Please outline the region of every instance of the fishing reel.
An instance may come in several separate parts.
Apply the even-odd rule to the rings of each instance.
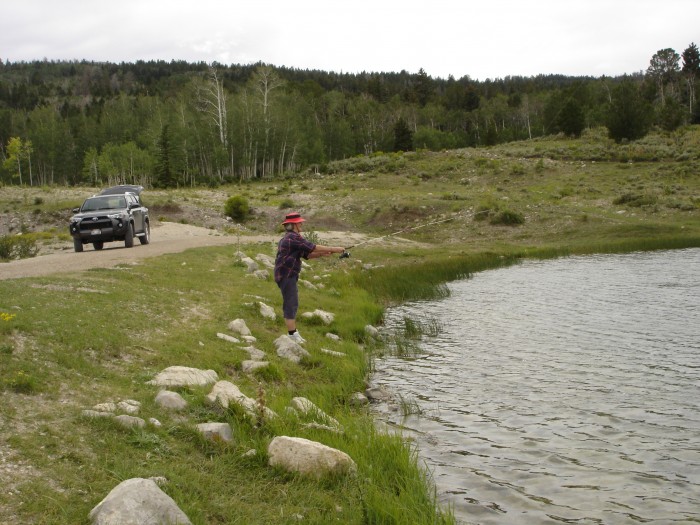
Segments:
[[[347,251],[343,251],[339,257],[339,259],[342,259],[349,258],[351,254],[346,250]]]

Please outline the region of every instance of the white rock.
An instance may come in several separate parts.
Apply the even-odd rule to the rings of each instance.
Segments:
[[[255,260],[259,262],[268,268],[272,269],[275,265],[275,260],[271,256],[264,254],[257,254],[255,258]]]
[[[341,427],[338,421],[327,414],[310,400],[303,397],[295,397],[290,401],[290,406],[302,414],[310,416],[319,421],[334,427],[337,429]]]
[[[243,336],[248,336],[252,335],[245,322],[243,319],[235,319],[229,323],[228,328],[230,331],[238,333]]]
[[[113,413],[94,410],[83,410],[82,413],[83,416],[89,418],[111,418],[115,415]]]
[[[379,338],[380,334],[378,329],[371,325],[366,325],[365,328],[365,332],[371,337],[375,338]]]
[[[118,403],[117,406],[118,409],[128,414],[136,414],[140,411],[141,403],[137,401],[133,400],[123,400]]]
[[[242,336],[242,339],[246,342],[250,343],[254,343],[257,342],[257,338],[251,335],[246,335],[248,336]]]
[[[297,282],[303,285],[305,287],[312,290],[318,290],[318,286],[314,284],[307,280],[301,279],[300,278]]]
[[[271,277],[270,276],[269,272],[266,270],[257,270],[252,273],[253,274],[248,274],[260,280],[267,280]]]
[[[187,407],[187,402],[179,393],[166,390],[161,390],[156,396],[155,401],[158,406],[170,410],[181,410]]]
[[[158,428],[162,427],[162,424],[158,419],[154,418],[149,418],[149,423],[153,426],[157,428]]]
[[[247,267],[247,272],[252,273],[260,269],[258,265],[254,260],[249,257],[242,257],[241,260]]]
[[[369,399],[363,393],[359,392],[354,392],[351,396],[349,400],[350,405],[355,407],[362,406],[369,404]]]
[[[340,336],[337,335],[332,333],[326,333],[325,336],[330,339],[335,341],[339,341],[341,340]]]
[[[278,356],[291,361],[295,363],[299,363],[303,357],[310,357],[311,354],[294,341],[287,335],[282,335],[274,341]]]
[[[197,430],[203,434],[206,439],[213,441],[221,441],[229,443],[233,441],[233,434],[230,425],[226,423],[220,423],[213,422],[209,423],[203,423],[196,426]]]
[[[247,347],[243,347],[242,349],[248,352],[251,360],[258,361],[263,361],[266,356],[265,352],[256,348],[252,345]]]
[[[274,438],[268,446],[269,462],[270,466],[282,468],[289,471],[320,478],[328,474],[355,472],[357,467],[351,457],[342,451],[329,447],[320,443],[297,437],[279,436]]]
[[[276,319],[276,315],[274,309],[270,306],[262,302],[259,302],[260,313],[264,318],[274,320]]]
[[[325,354],[337,357],[345,357],[346,355],[345,353],[322,348],[321,352]]]
[[[101,403],[94,406],[93,405],[93,410],[101,412],[116,412],[117,407],[115,403],[109,402],[105,403]]]
[[[334,318],[334,314],[317,309],[312,312],[306,312],[302,314],[302,317],[308,319],[319,318],[324,324],[329,325],[333,322]]]
[[[109,493],[101,502],[92,509],[89,515],[92,525],[127,525],[131,524],[148,525],[162,525],[167,524],[192,525],[188,518],[171,498],[161,490],[155,482],[149,479],[134,478],[122,482]]]
[[[237,386],[228,381],[219,381],[214,386],[205,399],[210,404],[217,404],[224,408],[228,408],[233,403],[241,407],[252,419],[257,419],[261,409],[255,399],[250,398],[243,394]],[[263,407],[265,418],[272,418],[277,415],[267,407]]]
[[[240,340],[232,336],[225,334],[221,333],[217,333],[216,336],[221,339],[232,343],[240,343]]]
[[[142,418],[126,415],[119,415],[114,417],[114,420],[118,422],[122,426],[127,428],[131,428],[136,427],[141,428],[145,427],[146,423]]]
[[[366,397],[371,401],[380,402],[387,401],[391,398],[391,394],[386,388],[382,387],[369,387],[365,392]]]
[[[261,368],[265,368],[269,366],[269,362],[265,361],[247,360],[242,361],[242,371],[245,373],[250,373]]]
[[[188,386],[202,386],[214,383],[218,380],[218,374],[213,370],[203,370],[181,366],[171,366],[162,371],[152,380],[146,383],[158,386],[177,386],[181,387]]]

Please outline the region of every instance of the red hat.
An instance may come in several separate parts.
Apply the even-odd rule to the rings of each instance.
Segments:
[[[292,224],[305,222],[305,221],[298,212],[293,212],[286,215],[285,219],[282,223],[283,225],[286,224]]]

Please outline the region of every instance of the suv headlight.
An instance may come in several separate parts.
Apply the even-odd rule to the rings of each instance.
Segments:
[[[108,218],[113,219],[122,219],[124,218],[124,214],[122,213],[117,213],[113,214],[108,214]]]

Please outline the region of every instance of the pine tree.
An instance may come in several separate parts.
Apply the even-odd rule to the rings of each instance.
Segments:
[[[611,138],[618,142],[625,140],[634,140],[645,136],[649,130],[652,116],[652,111],[649,105],[640,95],[638,86],[630,79],[626,77],[613,91],[611,97],[612,101],[609,105],[606,117],[606,124]]]
[[[399,118],[394,127],[394,151],[413,151],[413,133],[406,122],[403,118]]]

